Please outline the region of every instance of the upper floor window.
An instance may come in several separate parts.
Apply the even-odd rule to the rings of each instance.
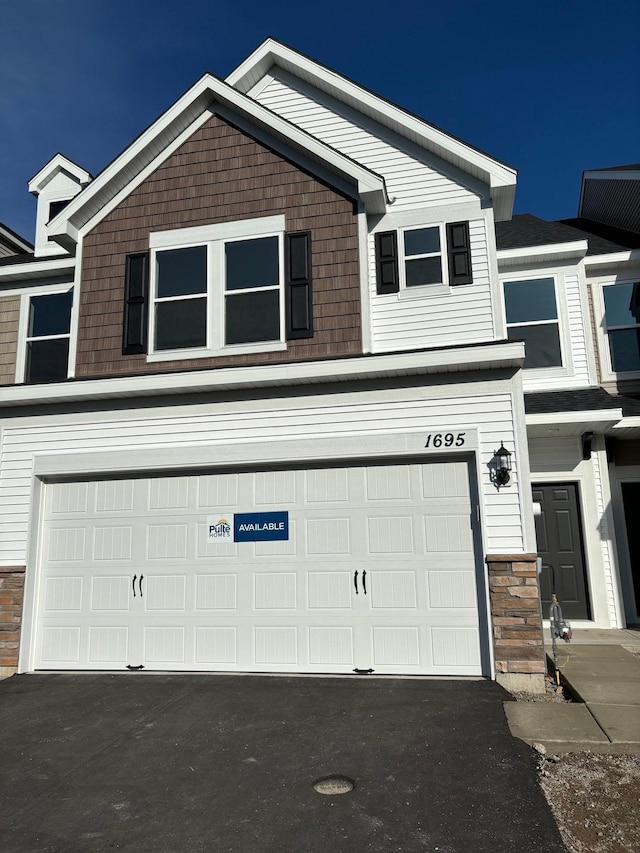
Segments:
[[[504,290],[507,330],[509,340],[523,340],[525,344],[525,369],[545,368],[562,366],[559,325],[554,278],[543,278],[504,282]]]
[[[396,293],[422,286],[446,285],[453,286],[472,283],[471,251],[468,221],[420,227],[408,227],[396,231],[376,232],[375,239],[377,294]]]
[[[605,316],[605,327],[608,338],[612,369],[615,372],[640,372],[640,282],[606,285],[603,289]]]
[[[123,355],[146,354],[151,361],[207,357],[230,353],[268,352],[286,349],[286,340],[313,337],[313,320],[311,231],[285,232],[285,216],[275,216],[158,232],[150,234],[150,251],[127,255],[125,273],[123,335]]]
[[[70,290],[66,292],[31,296],[28,302],[24,382],[37,383],[67,379],[68,371],[71,313],[74,293]]]
[[[433,227],[404,230],[402,243],[403,249],[404,283],[407,288],[421,285],[443,283],[444,279],[442,261],[440,227]]]
[[[203,245],[158,251],[155,255],[155,286],[153,334],[153,350],[158,351],[197,348],[218,350],[228,346],[281,341],[282,264],[281,260],[282,248],[280,237],[275,235],[244,240],[213,241]]]

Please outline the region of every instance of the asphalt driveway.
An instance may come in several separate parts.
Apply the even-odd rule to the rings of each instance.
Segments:
[[[149,853],[272,853],[359,853],[363,851],[453,853],[531,853],[565,851],[536,779],[535,761],[528,746],[510,735],[501,704],[506,695],[496,684],[484,681],[377,678],[301,678],[256,676],[43,674],[17,676],[0,683],[0,849],[12,853],[109,851],[116,849]],[[338,773],[356,782],[351,793],[326,795],[315,792],[314,781]]]

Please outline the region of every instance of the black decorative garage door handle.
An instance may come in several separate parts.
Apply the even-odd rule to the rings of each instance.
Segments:
[[[136,597],[136,594],[135,583],[137,579],[137,575],[134,575],[132,581],[133,597]]]

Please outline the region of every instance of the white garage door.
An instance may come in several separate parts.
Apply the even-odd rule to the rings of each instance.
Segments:
[[[46,490],[36,641],[36,669],[121,669],[128,667],[162,670],[251,671],[348,673],[356,669],[379,673],[482,674],[478,589],[468,464],[462,461],[261,471],[48,484]],[[208,543],[208,520],[264,511],[289,513],[288,540]]]

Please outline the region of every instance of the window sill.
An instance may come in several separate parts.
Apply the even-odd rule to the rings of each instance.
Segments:
[[[278,341],[250,344],[231,345],[220,349],[197,348],[162,351],[148,354],[147,359],[148,363],[223,357],[227,356],[265,353],[283,351],[287,349],[287,343]]]
[[[438,283],[439,284],[420,285],[401,289],[397,294],[399,300],[403,300],[422,299],[426,297],[451,293],[451,289],[448,284]]]

